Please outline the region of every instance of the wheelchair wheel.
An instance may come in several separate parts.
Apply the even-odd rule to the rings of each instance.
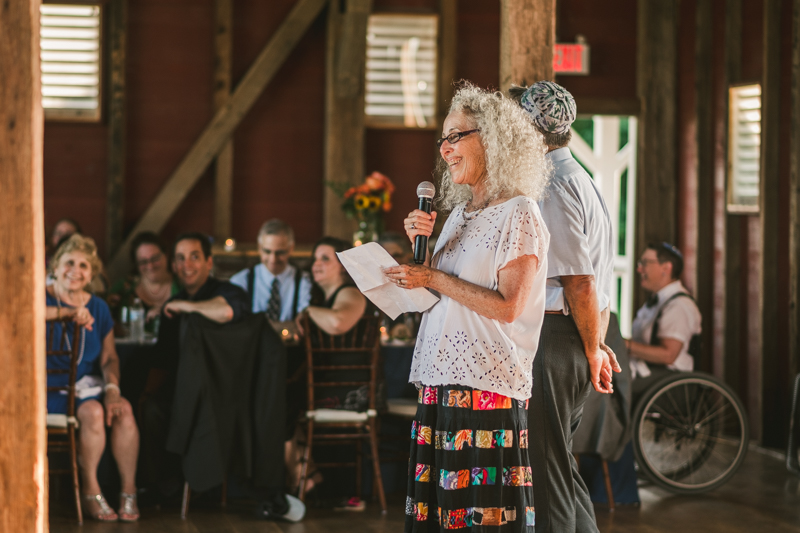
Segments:
[[[634,414],[634,450],[638,466],[655,484],[671,492],[687,494],[700,493],[712,490],[727,482],[739,468],[746,454],[749,437],[748,421],[740,400],[729,387],[711,376],[697,373],[677,373],[657,382],[641,398]]]

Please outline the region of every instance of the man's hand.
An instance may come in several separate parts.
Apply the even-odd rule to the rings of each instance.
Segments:
[[[598,393],[613,393],[612,376],[612,366],[609,355],[602,347],[598,347],[597,349],[591,352],[587,352],[586,354],[590,369],[590,379],[593,386]],[[616,364],[616,359],[614,356],[614,361]],[[619,368],[618,363],[615,367]]]
[[[621,373],[622,369],[618,362],[618,361],[614,352],[610,347],[605,344],[601,342],[600,347],[608,356],[611,368],[614,372]]]

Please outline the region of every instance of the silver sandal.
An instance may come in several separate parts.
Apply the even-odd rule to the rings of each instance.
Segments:
[[[105,522],[118,521],[118,514],[113,510],[105,499],[101,492],[93,495],[82,494],[84,513],[96,520]],[[96,508],[94,511],[90,511],[86,506],[91,502],[96,503]]]
[[[129,493],[121,492],[120,497],[119,520],[125,522],[134,522],[138,520],[140,516],[140,514],[137,503],[137,493]]]

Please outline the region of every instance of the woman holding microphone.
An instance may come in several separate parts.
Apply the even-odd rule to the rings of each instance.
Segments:
[[[527,407],[531,389],[531,370],[544,314],[547,251],[550,237],[536,205],[547,184],[549,169],[541,136],[516,104],[503,96],[466,85],[455,94],[438,143],[441,158],[437,164],[441,178],[438,208],[450,212],[432,256],[428,255],[424,264],[396,266],[385,271],[387,278],[404,289],[424,287],[440,295],[440,301],[423,314],[409,380],[419,388],[419,405],[412,428],[411,468],[406,509],[406,531],[430,531],[477,526],[498,526],[497,531],[533,531],[535,520],[531,471],[528,455]],[[438,213],[415,210],[405,220],[405,230],[413,243],[417,235],[430,236]]]

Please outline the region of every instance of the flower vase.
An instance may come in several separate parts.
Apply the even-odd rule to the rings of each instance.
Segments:
[[[358,224],[358,229],[354,232],[353,239],[353,244],[356,246],[370,242],[376,242],[379,238],[378,227],[378,223],[377,219],[361,219]]]

